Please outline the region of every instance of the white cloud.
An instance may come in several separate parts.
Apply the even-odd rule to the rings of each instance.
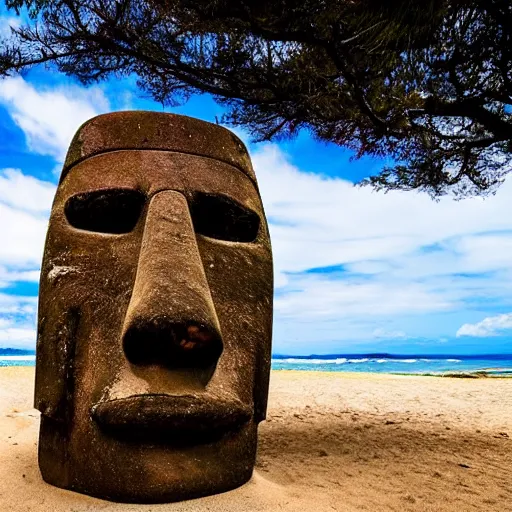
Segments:
[[[348,278],[343,280],[309,275],[301,275],[292,279],[293,286],[283,296],[276,299],[275,308],[276,313],[282,318],[288,318],[296,321],[305,320],[310,321],[334,318],[338,319],[362,317],[383,317],[404,314],[435,312],[450,309],[452,304],[447,296],[427,286],[423,286],[413,282],[405,286],[401,283],[392,284],[385,281],[363,282]]]
[[[403,339],[407,339],[407,335],[402,331],[389,331],[385,329],[381,328],[380,328],[373,330],[373,337],[379,339],[396,339],[394,340]]]
[[[277,343],[287,343],[292,339],[296,348],[342,340],[371,339],[379,325],[393,323],[393,331],[401,331],[400,320],[423,315],[424,319],[409,336],[422,336],[421,329],[436,316],[465,312],[481,298],[503,304],[511,301],[512,273],[512,180],[507,180],[496,195],[487,199],[473,198],[458,202],[448,198],[434,203],[428,196],[411,192],[376,193],[369,188],[360,188],[345,180],[300,172],[275,145],[254,147],[252,155],[271,232],[275,269],[275,280],[278,291],[275,302]],[[338,272],[306,272],[323,267],[340,267]],[[439,336],[452,335],[450,331],[438,332]]]
[[[0,289],[20,281],[31,282],[38,282],[48,216],[56,185],[25,175],[20,170],[9,169],[0,171],[0,241]],[[0,293],[0,347],[33,348],[35,344],[35,328],[37,297],[26,297]]]
[[[16,297],[0,294],[0,325],[0,347],[21,348],[34,348],[36,339],[35,319],[36,313],[35,304],[27,303],[27,298],[23,297]],[[7,296],[9,299],[6,304],[4,300]]]
[[[0,79],[0,104],[4,106],[14,121],[24,132],[28,147],[33,152],[54,157],[59,162],[63,161],[70,142],[78,127],[86,120],[109,109],[109,103],[99,87],[87,88],[72,85],[55,87],[35,87],[20,77]],[[55,192],[55,185],[25,174],[17,169],[0,170],[0,272],[0,287],[6,290],[8,286],[21,281],[36,282],[38,278],[51,203]],[[0,346],[33,347],[35,342],[36,297],[23,297],[0,293]],[[8,23],[2,17],[4,30]]]
[[[2,293],[0,291],[0,313],[4,320],[8,319],[14,316],[20,316],[25,318],[29,318],[33,316],[37,309],[37,297],[33,297],[19,296]]]
[[[35,87],[20,77],[0,79],[0,104],[4,106],[14,121],[24,132],[28,147],[33,152],[54,157],[59,162],[63,161],[70,142],[78,127],[89,118],[109,110],[109,103],[99,87],[87,88],[72,85],[51,88]],[[38,278],[51,203],[55,192],[55,185],[24,174],[18,169],[0,170],[0,272],[0,287],[5,289],[10,285],[22,281],[36,282]],[[15,296],[4,293],[0,295],[0,346],[33,347],[35,342],[36,298]],[[8,26],[3,18],[3,27]]]
[[[0,37],[5,38],[9,38],[11,35],[11,28],[18,28],[21,24],[21,20],[19,17],[9,16],[0,16]]]
[[[36,153],[53,156],[60,162],[64,160],[67,149],[72,138],[78,127],[87,120],[101,113],[109,110],[109,103],[102,90],[98,87],[85,88],[73,85],[62,86],[55,88],[36,88],[21,77],[8,77],[0,80],[0,104],[4,105],[17,125],[22,129],[25,134],[29,149]]]
[[[0,203],[1,203],[19,210],[33,212],[49,212],[56,188],[54,184],[39,180],[35,177],[24,175],[20,169],[0,169]]]
[[[404,192],[377,193],[369,188],[359,188],[344,180],[304,173],[287,162],[285,155],[273,144],[253,152],[253,158],[267,215],[270,219],[273,246],[279,255],[277,271],[302,271],[309,268],[352,263],[362,264],[383,265],[383,269],[401,255],[409,255],[425,246],[437,243],[448,243],[451,238],[476,235],[486,231],[511,230],[508,234],[497,234],[497,241],[512,240],[512,204],[509,199],[512,191],[512,181],[506,182],[496,196],[488,199],[474,198],[459,202],[446,198],[437,203],[423,194]],[[466,257],[472,266],[480,249],[472,238],[453,250]],[[430,262],[436,255],[426,256]],[[418,257],[425,257],[421,252]]]
[[[0,219],[2,219],[0,226],[0,235],[2,242],[0,245],[0,264],[21,268],[27,265],[39,264],[42,254],[42,248],[44,243],[47,220],[41,216],[35,216],[31,214],[8,206],[0,203]]]
[[[0,329],[0,346],[11,348],[34,348],[36,340],[36,330],[33,328],[14,328]]]
[[[9,283],[20,281],[27,282],[37,282],[39,279],[40,270],[11,270],[5,267],[0,267],[0,288],[2,288],[2,282],[5,286]]]
[[[35,348],[36,333],[37,297],[30,297],[18,296],[0,293],[0,347],[21,348]]]
[[[458,330],[456,334],[457,337],[465,336],[480,337],[496,336],[503,333],[503,331],[512,329],[512,312],[491,317],[488,317],[478,323],[472,324],[463,324]]]
[[[6,169],[8,170],[0,170],[0,225],[0,269],[0,280],[5,280],[8,269],[25,272],[38,270],[41,260],[48,218],[55,189],[55,185],[23,174],[20,170]],[[33,280],[32,274],[29,280]]]

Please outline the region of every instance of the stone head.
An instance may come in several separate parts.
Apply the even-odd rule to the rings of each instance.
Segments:
[[[51,213],[41,273],[37,349],[35,405],[41,412],[39,463],[43,478],[51,484],[102,498],[128,502],[160,502],[181,500],[224,491],[240,486],[250,478],[255,460],[257,425],[265,416],[268,388],[272,318],[272,259],[269,235],[256,180],[247,151],[239,139],[227,129],[192,118],[162,113],[134,111],[113,113],[92,118],[79,129],[69,149]]]

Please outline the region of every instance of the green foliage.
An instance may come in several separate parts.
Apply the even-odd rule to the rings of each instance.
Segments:
[[[0,43],[0,75],[20,71],[32,65],[53,63],[62,71],[88,84],[115,75],[137,74],[139,87],[164,104],[173,105],[186,101],[193,92],[210,92],[227,110],[225,121],[246,127],[257,141],[295,136],[302,128],[310,131],[315,137],[353,149],[357,155],[389,156],[397,164],[362,182],[383,190],[425,190],[435,198],[450,192],[457,197],[494,192],[512,165],[512,3],[502,0],[428,0],[424,2],[361,0],[262,0],[258,2],[221,0],[6,0],[6,5],[17,12],[26,7],[35,21],[14,31],[12,37]]]

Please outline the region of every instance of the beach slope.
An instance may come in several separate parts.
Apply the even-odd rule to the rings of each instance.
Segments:
[[[0,509],[20,512],[149,511],[153,512],[210,511],[362,511],[510,511],[512,500],[512,379],[464,379],[364,374],[280,371],[272,373],[268,417],[261,426],[258,460],[252,481],[239,489],[219,495],[175,504],[142,506],[110,503],[51,487],[42,481],[37,466],[37,438],[39,413],[32,408],[34,367],[0,368]]]

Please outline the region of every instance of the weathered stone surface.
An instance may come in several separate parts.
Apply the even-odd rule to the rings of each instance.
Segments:
[[[79,128],[69,148],[61,178],[63,179],[71,167],[83,159],[108,151],[140,149],[153,150],[165,150],[204,156],[225,162],[238,168],[256,182],[250,159],[245,146],[235,134],[223,127],[186,116],[180,116],[143,111],[122,111],[98,116],[88,121]]]
[[[266,416],[272,323],[272,257],[267,225],[249,158],[241,142],[226,129],[188,117],[149,112],[123,112],[96,117],[81,127],[71,146],[52,209],[42,267],[39,303],[35,406],[42,412],[38,461],[44,479],[53,485],[111,500],[130,502],[157,502],[176,501],[229,490],[246,482],[251,477],[256,451],[257,424]]]

